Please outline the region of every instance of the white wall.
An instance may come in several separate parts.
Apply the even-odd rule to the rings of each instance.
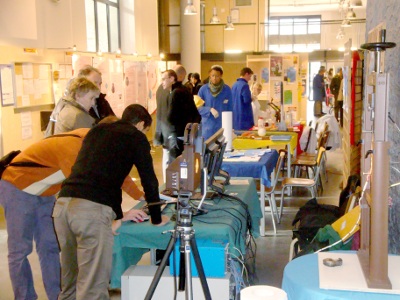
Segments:
[[[24,47],[43,48],[66,48],[71,47],[75,44],[79,49],[86,49],[86,26],[84,0],[63,0],[58,2],[54,2],[49,0],[0,0],[0,44]]]

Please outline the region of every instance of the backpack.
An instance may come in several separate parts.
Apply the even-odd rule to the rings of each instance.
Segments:
[[[316,198],[313,198],[300,208],[296,214],[292,224],[294,227],[293,234],[295,238],[298,238],[300,248],[304,248],[308,244],[309,244],[317,233],[319,229],[331,224],[338,219],[341,215],[338,207],[333,205],[318,204]]]

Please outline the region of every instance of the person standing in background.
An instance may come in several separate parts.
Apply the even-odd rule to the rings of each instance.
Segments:
[[[336,75],[332,78],[331,85],[331,93],[334,95],[335,99],[334,109],[335,115],[336,120],[339,122],[339,117],[340,119],[340,123],[342,127],[343,121],[343,96],[342,98],[341,96],[339,100],[339,92],[341,84],[341,82],[343,79],[343,75],[342,68],[339,68],[339,69]]]
[[[340,114],[340,126],[343,127],[343,96],[344,98],[343,91],[343,80],[344,82],[343,78],[340,82],[340,86],[338,94],[338,111]],[[336,107],[335,109],[335,114],[336,112]]]
[[[60,100],[52,114],[51,120],[46,131],[46,136],[67,132],[80,128],[91,128],[95,125],[96,121],[93,117],[90,116],[89,111],[94,104],[96,99],[100,93],[98,86],[84,77],[76,77],[70,82],[68,90],[68,95]],[[54,121],[54,131],[50,133],[49,129],[51,129]]]
[[[252,86],[251,91],[252,103],[251,103],[253,114],[253,120],[255,125],[258,125],[258,120],[260,117],[264,119],[264,123],[270,118],[270,114],[269,111],[263,111],[261,110],[261,106],[258,100],[258,95],[261,93],[262,89],[262,84],[258,82],[254,82]]]
[[[206,140],[219,130],[222,126],[222,112],[227,111],[232,111],[232,93],[230,87],[224,83],[222,78],[223,74],[223,70],[221,66],[217,65],[213,65],[209,72],[209,82],[201,87],[198,94],[199,97],[204,100],[204,105],[198,108],[200,114],[202,118],[201,121],[202,136]]]
[[[182,137],[184,136],[185,128],[188,123],[201,123],[201,117],[194,102],[193,96],[189,90],[183,86],[181,82],[177,81],[177,74],[172,70],[168,70],[162,74],[164,79],[164,74],[168,75],[168,79],[163,82],[166,88],[171,90],[169,104],[170,102],[170,108],[168,117],[168,121],[171,126],[171,133],[168,138],[169,142],[169,164],[183,152],[184,148]]]
[[[191,78],[192,80],[192,73],[189,73],[187,77],[187,80],[185,84],[184,85],[190,92],[191,94],[193,91],[193,86]]]
[[[105,98],[106,94],[101,93],[96,99],[94,105],[90,108],[89,113],[96,121],[97,123],[107,116],[116,116],[112,109],[109,103]],[[102,74],[98,69],[88,65],[80,69],[78,73],[78,77],[84,77],[88,79],[97,85],[101,92],[102,78]]]
[[[250,68],[246,67],[240,71],[240,76],[237,80],[232,87],[233,117],[233,129],[238,130],[248,130],[254,126],[252,106],[251,107],[252,99],[251,94],[248,82],[251,78],[253,72]]]
[[[197,95],[199,90],[203,84],[202,84],[199,73],[193,73],[191,79],[191,80],[193,87],[192,93],[193,95]]]
[[[331,83],[333,76],[334,78],[333,69],[334,68],[330,68],[325,78],[326,84],[329,88]]]
[[[325,88],[324,76],[325,70],[326,70],[324,66],[321,66],[319,70],[318,74],[316,74],[313,80],[313,91],[314,111],[314,116],[319,117],[323,115],[325,115],[326,114],[322,112],[322,104],[326,97]]]

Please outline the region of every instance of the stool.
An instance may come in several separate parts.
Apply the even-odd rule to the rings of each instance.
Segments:
[[[243,300],[288,300],[287,295],[285,291],[281,289],[275,287],[263,285],[255,285],[257,286],[253,286],[247,287],[241,290],[240,295],[240,299]]]

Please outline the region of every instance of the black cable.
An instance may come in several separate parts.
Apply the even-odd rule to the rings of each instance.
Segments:
[[[230,195],[223,193],[221,193],[222,196],[227,198],[230,199],[234,200],[241,204],[245,209],[247,214],[247,227],[249,231],[250,233],[252,229],[252,225],[251,216],[248,207],[248,206],[244,201],[239,198],[235,196]]]

